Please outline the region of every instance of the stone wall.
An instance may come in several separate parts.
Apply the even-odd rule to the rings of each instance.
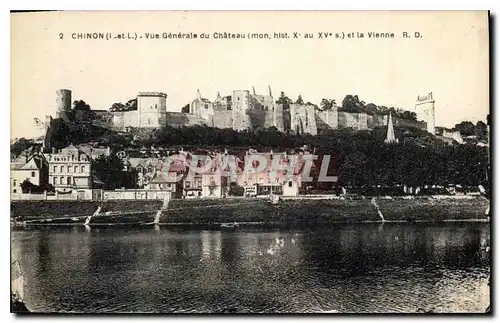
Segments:
[[[284,113],[283,106],[279,104],[275,104],[273,114],[274,112],[274,125],[279,131],[283,132],[285,131],[284,118]]]
[[[167,121],[167,125],[174,127],[181,127],[185,126],[185,127],[197,125],[202,125],[207,123],[200,117],[196,115],[177,112],[167,112],[166,117]]]
[[[355,130],[367,130],[368,128],[368,117],[366,113],[354,113],[342,112],[338,112],[338,127],[341,128],[351,128]]]
[[[258,127],[268,127],[273,125],[272,118],[271,116],[270,124],[269,121],[268,119],[268,126],[266,126],[266,115],[270,115],[272,116],[272,111],[267,111],[263,108],[261,107],[253,107],[248,113],[249,119],[250,117],[251,126],[255,128]]]
[[[127,127],[137,127],[138,123],[138,111],[136,110],[130,110],[132,111],[118,112],[112,112],[113,115],[112,120],[113,128],[118,129],[123,129]]]
[[[113,191],[103,191],[103,199],[106,200],[163,200],[166,198],[171,198],[171,192],[167,191],[151,190],[117,190]]]
[[[248,91],[244,90],[245,91],[233,91],[232,100],[232,110],[233,130],[243,130],[251,128],[252,124],[251,119],[249,114],[250,106],[250,96]]]
[[[322,131],[329,130],[333,130],[338,128],[338,113],[337,109],[331,109],[333,110],[321,111],[317,111],[316,109],[316,122],[318,130],[318,133]]]
[[[222,110],[218,111],[215,111],[210,124],[209,125],[213,127],[224,129],[229,128],[227,129],[232,129],[233,127],[232,111],[230,110]]]
[[[314,106],[303,105],[295,104],[290,104],[290,124],[291,130],[295,132],[300,134],[305,133],[313,135],[317,135],[317,128],[316,121],[315,110]]]

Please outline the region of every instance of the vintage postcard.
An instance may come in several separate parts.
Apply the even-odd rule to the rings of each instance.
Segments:
[[[10,183],[11,263],[11,311],[15,313],[280,313],[366,313],[490,313],[490,186],[489,13],[485,11],[397,11],[385,12],[285,11],[219,12],[215,11],[101,12],[11,12],[11,145]]]

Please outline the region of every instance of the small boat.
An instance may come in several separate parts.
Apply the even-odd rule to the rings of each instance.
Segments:
[[[231,230],[236,228],[239,227],[239,224],[235,222],[233,223],[222,223],[220,226],[221,229],[226,229],[227,231],[227,229]]]

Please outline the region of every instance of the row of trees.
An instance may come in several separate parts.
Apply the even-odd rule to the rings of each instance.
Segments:
[[[342,104],[338,107],[335,99],[322,98],[320,105],[318,106],[310,102],[305,102],[300,94],[295,102],[287,96],[282,91],[276,103],[282,104],[286,107],[293,103],[310,105],[314,106],[317,110],[322,111],[331,110],[337,107],[338,111],[354,113],[366,113],[370,115],[378,114],[382,115],[386,115],[390,113],[394,116],[404,119],[413,120],[417,120],[416,113],[393,107],[379,106],[373,103],[369,103],[367,104],[356,95],[346,95],[342,101]]]
[[[417,120],[416,112],[412,112],[398,108],[382,106],[379,106],[373,103],[369,103],[367,104],[363,101],[359,99],[358,95],[346,95],[343,100],[340,108],[339,106],[339,111],[355,113],[366,113],[370,115],[378,114],[385,115],[390,113],[394,116],[404,119],[413,120]]]
[[[137,99],[131,99],[124,104],[119,102],[112,105],[109,110],[111,112],[115,112],[128,111],[137,110]]]
[[[478,140],[485,141],[487,140],[488,132],[486,123],[482,121],[478,121],[475,126],[472,122],[468,121],[464,121],[460,123],[455,125],[454,129],[460,131],[463,137],[464,136],[476,136]]]
[[[258,129],[240,132],[229,129],[222,129],[199,126],[186,128],[167,128],[156,131],[148,138],[139,143],[142,146],[168,147],[177,145],[203,147],[235,147],[264,149],[271,148],[280,151],[305,146],[313,148],[320,157],[326,155],[331,156],[330,167],[330,175],[338,175],[340,184],[348,186],[358,187],[378,185],[387,186],[404,185],[411,186],[460,184],[464,186],[484,185],[487,180],[487,148],[471,145],[461,145],[451,146],[441,142],[420,129],[412,128],[395,128],[396,134],[401,144],[388,145],[384,143],[387,129],[379,128],[371,131],[353,131],[349,129],[332,130],[316,136],[306,135],[289,135],[279,132],[276,128]],[[317,182],[316,186],[332,185]],[[321,164],[321,158],[318,162],[318,169]]]
[[[92,165],[92,170],[94,175],[103,182],[103,188],[107,190],[111,190],[119,188],[135,188],[137,181],[137,172],[130,168],[125,171],[124,168],[124,163],[117,155],[115,151],[109,156],[101,156],[95,160]]]

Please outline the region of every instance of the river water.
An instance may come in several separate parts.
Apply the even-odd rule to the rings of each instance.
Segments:
[[[34,312],[100,312],[213,313],[217,312],[252,313],[332,313],[459,312],[484,312],[489,305],[490,247],[490,226],[484,223],[412,224],[381,224],[339,225],[334,227],[293,231],[245,230],[232,232],[175,230],[164,228],[57,228],[12,230],[12,259],[20,259],[24,273],[24,296],[27,307]]]

